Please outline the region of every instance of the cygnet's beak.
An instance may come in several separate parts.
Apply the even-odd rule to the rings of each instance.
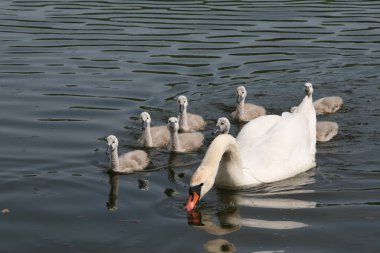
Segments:
[[[143,120],[142,123],[142,130],[145,130],[147,127],[147,121]]]
[[[189,197],[186,205],[185,208],[187,211],[188,212],[192,211],[195,207],[200,197],[197,192],[193,192]]]
[[[175,129],[175,123],[174,122],[170,122],[169,125],[170,130],[171,129]]]
[[[309,87],[305,87],[305,94],[308,95],[310,94],[310,88]]]
[[[220,127],[221,126],[217,126],[212,133],[214,135],[215,135],[222,131]]]
[[[179,104],[178,109],[179,107],[179,111],[181,114],[184,110],[184,106],[185,108],[184,104],[180,103]]]
[[[107,145],[107,148],[105,153],[107,154],[105,155],[109,155],[110,154],[110,150],[112,150],[111,145]]]
[[[240,104],[243,99],[243,96],[239,94],[237,96],[237,103]]]

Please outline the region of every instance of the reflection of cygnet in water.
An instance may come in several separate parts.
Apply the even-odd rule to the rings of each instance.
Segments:
[[[223,239],[218,239],[209,241],[205,244],[204,243],[204,248],[209,252],[214,253],[218,253],[222,252],[231,253],[236,251],[236,249],[234,245],[228,241]]]
[[[116,211],[118,207],[117,206],[118,193],[119,183],[119,176],[115,174],[111,173],[109,175],[110,190],[109,195],[109,199],[106,205],[109,211]]]

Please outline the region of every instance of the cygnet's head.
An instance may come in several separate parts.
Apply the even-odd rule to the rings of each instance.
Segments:
[[[309,96],[310,97],[312,95],[313,91],[313,87],[311,83],[308,82],[304,84],[305,90],[305,95]]]
[[[239,86],[236,91],[237,101],[237,103],[239,103],[245,99],[247,95],[247,94],[246,90],[244,86]]]
[[[171,117],[168,119],[168,123],[167,126],[170,132],[173,132],[178,131],[179,127],[179,123],[177,118],[175,117]]]
[[[187,109],[188,103],[186,96],[182,95],[178,97],[177,102],[178,100],[178,104],[179,112],[181,113],[185,111]]]
[[[148,112],[143,112],[140,114],[140,118],[142,123],[142,130],[145,130],[151,122],[151,118]]]
[[[106,154],[109,154],[110,152],[111,151],[115,151],[113,150],[117,149],[118,145],[118,139],[113,135],[109,135],[106,139],[107,143],[107,147]]]
[[[217,121],[216,128],[213,132],[213,134],[221,133],[222,134],[228,134],[229,132],[230,126],[230,122],[227,118],[223,117],[219,117]]]

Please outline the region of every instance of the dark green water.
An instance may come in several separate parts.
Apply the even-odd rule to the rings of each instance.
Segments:
[[[225,251],[248,252],[380,252],[380,219],[379,118],[380,112],[380,1],[120,1],[1,0],[0,6],[0,197],[0,252],[213,252],[212,247]],[[141,147],[136,142],[140,132],[139,113],[149,111],[156,125],[164,124],[168,117],[177,115],[175,96],[186,94],[190,100],[189,111],[201,114],[210,123],[204,131],[208,144],[212,139],[211,133],[217,117],[228,115],[233,110],[235,87],[245,85],[248,91],[248,101],[264,106],[270,114],[286,111],[302,99],[302,86],[308,80],[314,84],[315,98],[332,95],[342,96],[346,104],[338,113],[318,118],[339,122],[339,133],[331,142],[317,145],[317,168],[292,179],[239,192],[222,191],[214,188],[203,200],[199,208],[204,226],[189,225],[183,206],[187,197],[189,178],[200,162],[208,145],[198,152],[174,155],[162,150],[147,150],[153,162],[147,172],[110,177],[103,169],[106,162],[104,137],[110,134],[118,136],[121,144],[120,153]],[[138,186],[138,179],[149,180],[149,189],[141,190]],[[238,127],[233,124],[232,133],[236,135]]]

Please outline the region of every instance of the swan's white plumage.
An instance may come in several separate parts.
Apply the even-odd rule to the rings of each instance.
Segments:
[[[264,116],[253,120],[244,126],[236,139],[227,134],[220,135],[211,143],[201,164],[192,177],[190,182],[190,186],[202,185],[201,198],[205,195],[215,182],[218,187],[225,188],[237,188],[244,187],[277,181],[292,177],[309,169],[315,166],[315,153],[310,153],[310,138],[308,121],[305,115],[301,113],[296,113],[283,117],[272,115]],[[257,130],[258,134],[254,134]]]
[[[301,114],[294,114],[284,118],[279,117],[268,117],[268,121],[263,116],[261,122],[255,122],[255,120],[247,124],[243,131],[240,132],[236,140],[239,147],[244,171],[259,182],[265,183],[282,180],[294,176],[307,170],[315,166],[315,162],[314,153],[310,153],[310,137],[307,118]],[[257,129],[262,134],[254,135],[252,140],[248,133],[253,133]],[[263,128],[259,127],[263,124]]]
[[[316,151],[316,123],[317,121],[316,116],[316,112],[313,104],[313,100],[312,96],[313,92],[313,87],[311,83],[305,83],[304,88],[305,86],[305,96],[301,103],[295,108],[294,113],[301,113],[305,115],[307,119],[309,124],[310,142],[310,152],[315,153]]]

